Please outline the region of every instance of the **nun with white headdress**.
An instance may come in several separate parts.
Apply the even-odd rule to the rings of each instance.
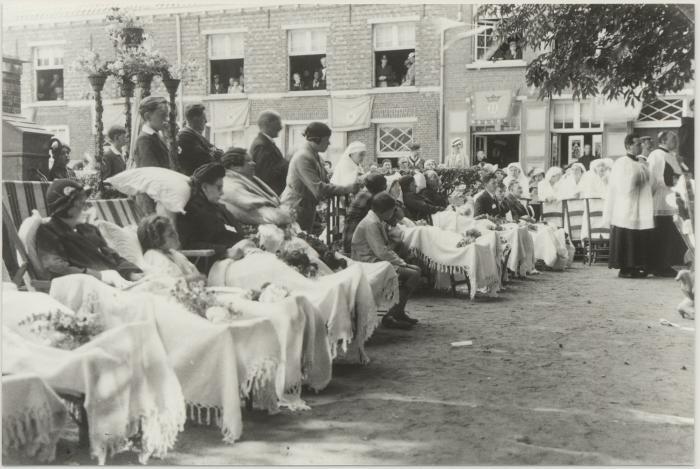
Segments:
[[[558,201],[559,186],[563,173],[562,168],[554,166],[548,169],[543,180],[538,183],[538,192],[539,200],[549,203],[554,203]]]
[[[606,162],[601,159],[595,159],[590,164],[590,169],[583,175],[579,184],[579,188],[582,198],[605,198],[607,194],[607,171]]]
[[[584,165],[580,163],[573,163],[560,183],[558,198],[561,200],[575,199],[580,198],[580,191],[579,184],[586,170]]]
[[[524,173],[521,166],[519,162],[514,162],[507,165],[506,170],[507,176],[504,178],[503,183],[507,189],[511,182],[515,180],[519,182],[520,186],[526,190],[529,186],[529,179]]]
[[[366,155],[366,145],[358,141],[353,141],[348,146],[338,161],[334,172],[330,180],[330,184],[341,185],[349,185],[354,183],[365,174],[361,164]]]

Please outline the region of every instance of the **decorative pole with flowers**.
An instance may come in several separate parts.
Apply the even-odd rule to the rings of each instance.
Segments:
[[[181,80],[178,78],[174,78],[167,70],[163,75],[163,83],[167,90],[169,95],[169,123],[170,143],[169,150],[171,167],[179,172],[180,168],[178,159],[177,128],[176,120],[177,116],[175,98]]]

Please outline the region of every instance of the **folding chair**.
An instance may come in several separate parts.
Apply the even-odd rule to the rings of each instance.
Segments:
[[[3,213],[3,250],[4,268],[12,280],[19,289],[27,291],[37,291],[47,293],[50,289],[50,281],[39,280],[36,271],[29,260],[27,252],[12,221],[9,209],[4,199],[2,203]]]
[[[608,259],[609,249],[610,228],[602,226],[603,210],[603,199],[597,198],[585,198],[585,224],[582,230],[582,238],[587,259],[589,267],[601,257],[603,261]]]
[[[576,254],[581,256],[584,263],[586,261],[585,248],[584,250],[582,239],[582,227],[584,223],[585,201],[582,199],[570,199],[562,201],[565,217],[565,227],[571,241],[576,250]]]

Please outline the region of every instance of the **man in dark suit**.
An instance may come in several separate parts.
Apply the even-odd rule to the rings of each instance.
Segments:
[[[495,195],[497,185],[496,176],[492,173],[485,175],[482,181],[483,182],[484,190],[475,200],[475,207],[474,214],[475,216],[486,215],[495,217],[500,215],[499,204]]]
[[[584,144],[583,150],[583,154],[578,160],[579,163],[583,164],[587,171],[590,169],[590,165],[592,161],[597,158],[592,152],[592,146],[589,144]]]
[[[205,112],[205,107],[201,104],[193,104],[187,107],[185,114],[187,125],[181,129],[177,136],[178,150],[178,158],[181,172],[190,177],[197,168],[207,163],[219,161],[223,152],[210,143],[203,134],[206,126],[207,120]]]
[[[169,153],[168,148],[165,143],[160,137],[158,132],[164,129],[168,122],[168,105],[166,100],[162,97],[149,96],[141,101],[139,108],[140,114],[144,123],[136,142],[134,153],[134,162],[136,167],[154,167],[170,168]]]
[[[279,197],[285,189],[289,163],[283,156],[273,139],[277,137],[282,128],[281,117],[276,111],[263,111],[260,115],[257,122],[260,132],[256,137],[252,143],[249,151],[255,162],[255,175],[272,188]]]
[[[124,153],[125,149],[127,135],[126,130],[122,125],[113,125],[108,131],[107,136],[110,146],[105,149],[101,164],[101,172],[103,180],[122,172],[126,169],[126,161]]]

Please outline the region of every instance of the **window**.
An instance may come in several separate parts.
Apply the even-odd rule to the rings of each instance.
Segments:
[[[326,152],[320,154],[323,159],[331,162],[334,166],[344,151],[346,146],[346,132],[339,132],[333,131],[330,140],[330,145]],[[287,156],[291,157],[295,149],[299,147],[305,140],[303,133],[307,125],[303,124],[304,125],[293,125],[287,126]]]
[[[244,33],[223,33],[221,34],[212,34],[208,36],[208,47],[210,71],[210,94],[236,93],[240,93],[244,92]]]
[[[64,51],[62,47],[58,46],[47,46],[35,48],[36,94],[36,101],[55,101],[64,99]]]
[[[289,77],[289,91],[325,90],[327,83],[326,52],[326,31],[322,29],[293,29],[288,31]]]
[[[601,122],[596,116],[594,110],[594,104],[590,101],[557,101],[552,104],[552,111],[553,115],[552,124],[552,129],[601,129]]]
[[[382,125],[378,127],[377,140],[378,158],[392,157],[397,158],[411,155],[409,146],[413,143],[413,127],[409,125]]]
[[[375,87],[415,86],[415,22],[399,22],[376,24],[374,28],[375,73]]]
[[[683,99],[660,99],[652,101],[648,103],[644,103],[639,115],[638,121],[647,122],[670,121],[680,121],[683,111]]]
[[[489,28],[478,33],[476,37],[475,48],[475,56],[477,61],[492,61],[515,60],[522,60],[522,51],[517,38],[508,38],[504,41],[500,42],[495,33],[494,27],[498,20],[494,19],[482,19],[477,22],[479,27],[488,26]]]

